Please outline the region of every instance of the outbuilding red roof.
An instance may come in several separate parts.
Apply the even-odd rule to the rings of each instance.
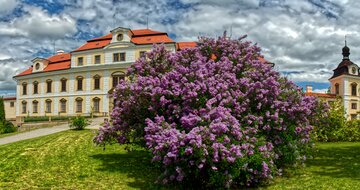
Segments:
[[[306,91],[305,96],[311,96],[325,98],[336,98],[336,94],[331,94],[319,93],[311,92],[307,92]]]
[[[197,43],[195,42],[178,42],[176,45],[177,50],[179,50],[187,48],[193,48],[197,46]]]
[[[7,101],[12,100],[16,100],[16,97],[4,97],[3,100],[9,100]]]

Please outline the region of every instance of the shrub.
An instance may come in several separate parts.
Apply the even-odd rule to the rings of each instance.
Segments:
[[[77,130],[82,130],[87,126],[90,124],[88,120],[84,117],[82,116],[78,116],[73,118],[70,120],[70,126],[68,126],[72,129]]]
[[[158,178],[161,183],[181,182],[182,185],[189,185],[208,188],[224,188],[255,185],[268,182],[279,172],[282,167],[298,164],[305,160],[310,138],[309,133],[312,128],[309,124],[309,118],[316,116],[315,110],[319,103],[314,97],[304,97],[300,89],[291,82],[282,77],[267,64],[260,60],[260,49],[249,42],[243,42],[239,40],[228,40],[224,38],[215,39],[201,38],[198,47],[173,53],[166,51],[164,46],[154,46],[153,51],[147,54],[147,58],[140,58],[128,71],[127,76],[128,80],[122,80],[115,90],[114,95],[116,104],[111,114],[112,123],[105,123],[94,140],[97,144],[104,145],[111,142],[115,139],[119,144],[138,144],[146,147],[153,153],[153,161],[162,167],[164,173]]]

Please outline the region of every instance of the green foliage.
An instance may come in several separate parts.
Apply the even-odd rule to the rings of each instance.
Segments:
[[[84,117],[82,116],[78,116],[73,118],[70,120],[70,128],[76,130],[81,130],[86,129],[84,128],[90,124],[88,120]]]
[[[39,116],[35,117],[25,117],[24,120],[25,124],[27,122],[44,122],[49,121],[50,116]],[[53,116],[52,118],[51,116],[51,121],[67,121],[75,117],[61,116]],[[86,118],[88,118],[87,116]]]
[[[337,98],[336,101],[329,103],[330,108],[327,116],[319,118],[317,121],[313,122],[314,127],[315,126],[314,134],[314,139],[318,141],[326,142],[347,141],[360,141],[360,120],[355,120],[347,121],[345,115],[343,103],[341,98]],[[322,107],[318,112],[322,112]]]
[[[4,118],[6,118],[5,115],[4,101],[3,97],[0,97],[0,122],[3,122],[4,123],[6,119]]]

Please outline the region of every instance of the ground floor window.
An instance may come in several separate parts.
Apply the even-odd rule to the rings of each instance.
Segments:
[[[33,113],[38,113],[38,101],[34,100],[36,101],[33,101]]]
[[[68,102],[64,99],[61,99],[60,102],[60,112],[65,113],[66,113],[66,102]]]
[[[83,99],[81,98],[77,98],[76,101],[76,112],[78,113],[82,113],[82,107]]]
[[[46,99],[46,113],[51,113],[51,105],[52,101],[48,99],[47,101]]]
[[[25,113],[27,113],[27,103],[28,102],[24,101],[22,103],[22,111],[23,115]]]
[[[97,98],[97,97],[93,99],[93,104],[94,112],[98,113],[99,111],[100,113],[100,98]]]
[[[357,114],[351,114],[351,120],[356,120],[357,118]]]

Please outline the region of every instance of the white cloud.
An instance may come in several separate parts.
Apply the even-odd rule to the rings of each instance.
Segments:
[[[19,2],[17,1],[19,0],[0,0],[0,17],[4,15],[6,15],[10,13],[15,9]]]

